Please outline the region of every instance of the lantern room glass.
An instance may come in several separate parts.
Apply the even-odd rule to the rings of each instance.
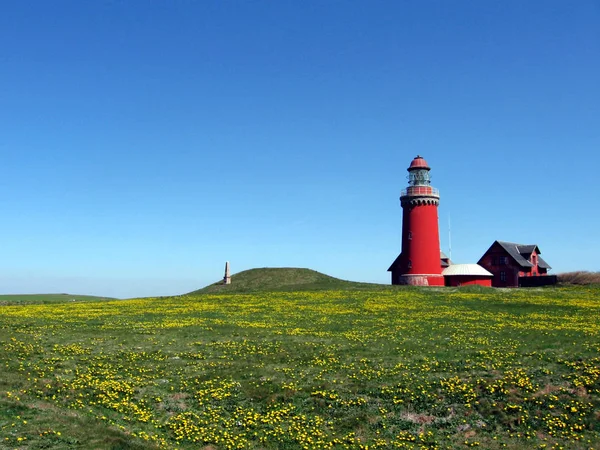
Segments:
[[[429,186],[431,181],[430,178],[429,171],[425,169],[418,169],[416,170],[411,170],[408,177],[410,186]]]

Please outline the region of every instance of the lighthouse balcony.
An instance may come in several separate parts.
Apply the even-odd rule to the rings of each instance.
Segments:
[[[428,186],[411,186],[401,191],[401,197],[421,196],[434,197],[439,198],[439,190],[435,188]]]

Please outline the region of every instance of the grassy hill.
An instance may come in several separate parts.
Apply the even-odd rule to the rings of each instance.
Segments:
[[[224,285],[221,280],[206,287],[192,292],[188,295],[219,293],[245,293],[261,291],[335,290],[356,289],[375,289],[389,287],[384,285],[354,282],[338,279],[310,269],[302,268],[255,268],[232,275],[230,285]]]
[[[114,300],[113,298],[84,295],[76,295],[65,293],[53,294],[16,294],[0,295],[0,305],[25,304],[44,304],[48,303],[79,302],[90,302],[99,301]]]

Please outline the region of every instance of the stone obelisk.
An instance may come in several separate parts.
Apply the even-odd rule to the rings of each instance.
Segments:
[[[227,261],[225,265],[225,274],[223,280],[223,284],[231,284],[231,278],[230,274],[229,261]]]

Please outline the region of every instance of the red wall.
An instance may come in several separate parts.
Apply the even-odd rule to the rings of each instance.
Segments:
[[[539,254],[534,250],[531,255],[530,260],[533,264],[534,260],[536,265],[528,270],[522,270],[518,273],[520,277],[539,276],[547,276],[547,269],[538,267],[539,258]]]
[[[402,240],[402,249],[401,274],[441,274],[439,233],[438,222],[437,205],[431,203],[430,205],[404,206],[403,211]]]
[[[521,266],[515,263],[513,259],[508,254],[499,244],[495,243],[484,255],[477,263],[494,275],[492,286],[497,287],[518,287],[518,279]],[[506,262],[501,264],[498,262],[500,257],[506,257]],[[502,278],[502,272],[504,272],[504,281]],[[496,265],[493,264],[494,259],[496,259]]]
[[[446,276],[446,286],[454,286],[477,285],[491,287],[492,285],[492,277],[481,277],[465,275],[457,275],[453,276]]]

